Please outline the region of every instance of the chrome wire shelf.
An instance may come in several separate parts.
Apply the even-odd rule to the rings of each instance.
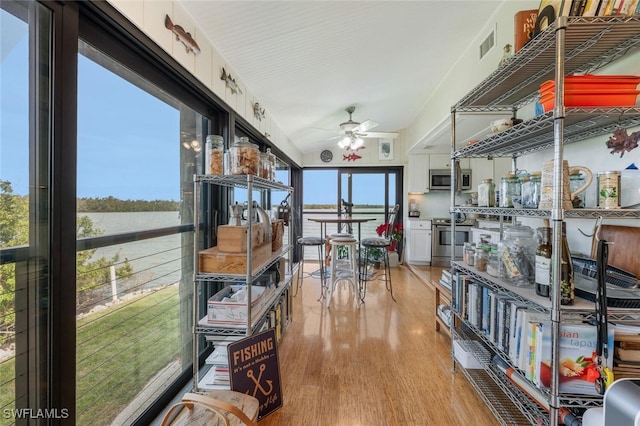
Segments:
[[[553,110],[498,133],[492,134],[476,143],[464,147],[454,152],[453,157],[516,157],[539,151],[553,148],[554,141]],[[564,145],[575,143],[588,138],[610,133],[619,128],[627,128],[640,125],[640,107],[600,107],[586,108],[566,108],[564,120]]]
[[[528,217],[551,218],[551,210],[535,209],[499,208],[489,207],[479,207],[455,206],[453,211],[468,214],[476,214],[496,216],[509,216]],[[579,219],[577,218],[595,219],[601,217],[606,219],[635,218],[640,218],[640,209],[573,209],[564,211],[565,218]]]
[[[475,346],[470,345],[464,349],[468,349],[484,368],[480,369],[466,369],[456,362],[456,364],[479,394],[497,419],[504,425],[521,425],[525,424],[540,425],[548,424],[549,415],[518,388],[493,364],[491,352],[478,351]],[[454,329],[454,338],[457,339],[478,341],[474,333],[465,331],[463,327]]]
[[[247,278],[247,273],[239,274],[210,273],[198,272],[195,276],[195,280],[205,282],[211,281],[212,282],[218,281],[239,282],[246,282]],[[282,247],[272,254],[268,261],[255,268],[250,278],[252,279],[261,275],[270,267],[274,264],[283,256],[293,249],[291,245],[283,245]]]
[[[555,78],[556,60],[556,22],[536,36],[530,41],[507,62],[496,70],[452,107],[452,111],[488,111],[491,107],[509,105],[519,107],[530,102],[534,98],[541,83]],[[616,17],[569,17],[565,35],[565,50],[564,65],[566,74],[589,73],[627,54],[630,50],[640,47],[640,16]]]
[[[274,182],[254,175],[194,175],[194,182],[208,183],[222,186],[231,187],[247,188],[251,185],[253,189],[260,190],[264,190],[266,189],[292,192],[293,188],[278,182]]]

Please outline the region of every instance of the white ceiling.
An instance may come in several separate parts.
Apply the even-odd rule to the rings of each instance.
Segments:
[[[315,151],[333,145],[341,122],[347,121],[346,106],[355,105],[354,121],[360,122],[369,119],[380,124],[371,131],[394,132],[409,127],[433,92],[499,6],[500,0],[346,1],[215,1],[179,0],[186,10],[216,49],[233,68],[238,77],[257,98],[280,128],[303,153]]]

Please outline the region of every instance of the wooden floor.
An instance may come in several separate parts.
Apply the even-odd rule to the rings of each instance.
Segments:
[[[354,303],[347,283],[339,283],[329,309],[317,301],[319,294],[319,279],[307,278],[293,303],[293,319],[278,347],[284,406],[259,422],[261,426],[276,425],[323,425],[358,426],[381,425],[496,425],[497,421],[474,392],[461,373],[451,373],[450,337],[434,328],[434,292],[404,266],[393,268],[392,276],[396,301],[392,301],[381,280],[370,283],[365,303],[358,309]],[[426,280],[439,278],[441,268],[421,267],[419,272]],[[308,263],[306,267],[312,270],[315,265]]]

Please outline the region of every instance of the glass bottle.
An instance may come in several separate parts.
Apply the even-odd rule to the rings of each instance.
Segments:
[[[562,226],[561,253],[560,286],[561,284],[560,293],[560,301],[562,305],[573,305],[575,298],[575,289],[574,274],[571,256],[566,235],[566,225],[563,221]],[[550,284],[550,296],[553,294],[552,289],[553,282],[551,279]]]
[[[485,272],[487,268],[488,256],[488,252],[484,248],[478,247],[475,252],[474,259],[474,265],[477,270],[483,272]]]
[[[478,207],[494,207],[495,197],[495,186],[492,179],[488,178],[482,180],[482,182],[478,187]]]
[[[545,297],[549,297],[550,272],[552,251],[551,240],[551,229],[548,225],[548,220],[544,227],[537,229],[541,237],[540,243],[537,248],[535,258],[535,276],[536,294]]]
[[[575,170],[569,175],[570,187],[570,192],[573,193],[584,185],[586,177],[580,173],[580,170]],[[586,191],[582,191],[577,193],[571,201],[573,208],[585,208],[585,201]]]
[[[275,181],[276,164],[276,155],[271,152],[271,148],[267,148],[266,152],[268,156],[268,160],[270,164],[270,173],[268,179],[272,181]]]

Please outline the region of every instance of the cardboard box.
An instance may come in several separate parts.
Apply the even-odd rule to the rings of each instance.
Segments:
[[[274,252],[282,248],[283,243],[284,227],[284,220],[279,219],[275,219],[271,221],[272,231],[272,251]]]
[[[220,252],[225,253],[246,253],[247,251],[248,225],[237,226],[227,225],[222,225],[217,228],[217,246]],[[259,246],[264,242],[264,226],[260,223],[252,223],[252,248],[254,249]]]
[[[199,272],[204,273],[239,274],[246,274],[247,262],[247,253],[229,253],[221,252],[217,246],[211,248],[203,250],[199,252]],[[271,242],[257,247],[252,252],[252,268],[254,273],[272,257]]]
[[[232,285],[224,288],[209,299],[207,305],[207,322],[210,324],[247,324],[247,304],[226,299],[230,294],[245,290],[246,292],[246,286],[242,285]],[[261,308],[273,288],[268,288],[256,286],[251,286],[252,297],[251,308],[254,311]]]

